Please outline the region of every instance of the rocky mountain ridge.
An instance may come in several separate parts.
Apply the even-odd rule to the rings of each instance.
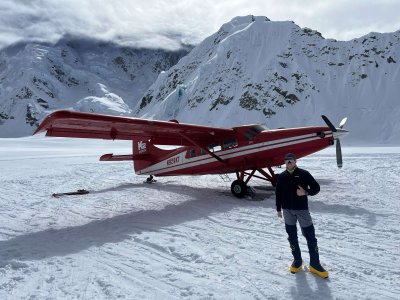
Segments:
[[[116,44],[87,39],[66,36],[55,45],[40,43],[21,43],[0,51],[0,137],[13,137],[31,134],[44,116],[57,109],[69,108],[84,111],[122,115],[131,115],[131,109],[155,80],[160,72],[176,64],[179,59],[190,51],[190,46],[176,52],[159,49],[140,49],[121,47]]]
[[[219,31],[206,39],[195,48],[176,65],[166,72],[161,74],[134,109],[135,114],[143,117],[159,119],[177,119],[181,121],[209,125],[232,126],[247,123],[262,123],[271,128],[323,124],[320,114],[329,115],[335,123],[345,116],[349,117],[349,129],[354,131],[350,139],[358,143],[389,144],[400,144],[400,124],[396,121],[400,111],[399,101],[400,87],[400,31],[392,33],[371,33],[363,37],[346,42],[323,38],[319,32],[306,28],[301,28],[292,22],[273,22],[265,17],[246,16],[235,18],[221,27]],[[367,126],[372,129],[365,131]]]
[[[176,119],[182,122],[228,127],[252,123],[263,124],[270,128],[323,125],[320,115],[325,114],[336,124],[346,115],[349,119],[346,126],[352,133],[342,142],[357,145],[400,145],[400,123],[397,119],[400,112],[400,31],[389,33],[372,33],[350,41],[339,41],[324,38],[318,31],[300,27],[289,21],[270,21],[267,17],[245,16],[235,18],[225,24],[214,34],[192,49],[190,47],[177,52],[159,50],[131,49],[111,46],[106,43],[72,42],[67,39],[55,45],[30,44],[0,51],[0,137],[29,135],[45,115],[54,110],[68,108],[84,111],[166,120]]]

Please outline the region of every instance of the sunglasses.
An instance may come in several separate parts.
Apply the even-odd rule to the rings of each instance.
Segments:
[[[294,163],[294,160],[285,160],[285,163],[288,164]]]

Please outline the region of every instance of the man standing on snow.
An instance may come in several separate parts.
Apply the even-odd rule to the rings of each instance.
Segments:
[[[315,231],[310,213],[308,209],[308,200],[307,195],[314,196],[320,191],[320,186],[308,171],[298,168],[296,164],[296,155],[289,153],[284,156],[286,170],[279,175],[276,187],[276,205],[278,217],[282,218],[282,209],[284,218],[286,230],[294,259],[290,268],[291,273],[296,273],[300,271],[302,266],[302,261],[301,252],[298,241],[296,222],[299,222],[302,233],[306,237],[310,258],[310,271],[323,278],[328,278],[328,272],[320,265],[317,241],[315,235]]]

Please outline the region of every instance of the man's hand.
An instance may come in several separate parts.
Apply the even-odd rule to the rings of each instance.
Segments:
[[[278,211],[277,214],[278,217],[281,218],[282,218],[282,211]]]
[[[305,196],[307,194],[305,190],[299,185],[298,186],[298,187],[296,191],[298,196]]]

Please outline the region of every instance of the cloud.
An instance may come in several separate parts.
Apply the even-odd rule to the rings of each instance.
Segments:
[[[219,29],[221,25],[236,16],[249,14],[266,16],[272,20],[293,20],[300,26],[318,30],[326,37],[346,40],[366,34],[371,31],[386,32],[400,29],[400,1],[392,0],[375,1],[371,0],[335,1],[311,0],[282,0],[278,2],[273,0],[218,0],[178,0],[174,1],[160,0],[45,0],[1,0],[0,5],[0,48],[21,40],[30,40],[54,42],[65,34],[80,35],[143,47],[159,47],[173,49],[179,47],[180,43],[198,43]]]
[[[323,33],[324,37],[342,40],[348,40],[360,37],[371,32],[392,32],[400,29],[400,1],[390,0],[375,1],[373,0],[359,0],[355,1],[339,0],[334,1],[329,1],[329,3],[321,4],[318,9],[313,11],[312,15],[307,18],[302,17],[297,24],[308,22],[308,27],[318,30]]]

